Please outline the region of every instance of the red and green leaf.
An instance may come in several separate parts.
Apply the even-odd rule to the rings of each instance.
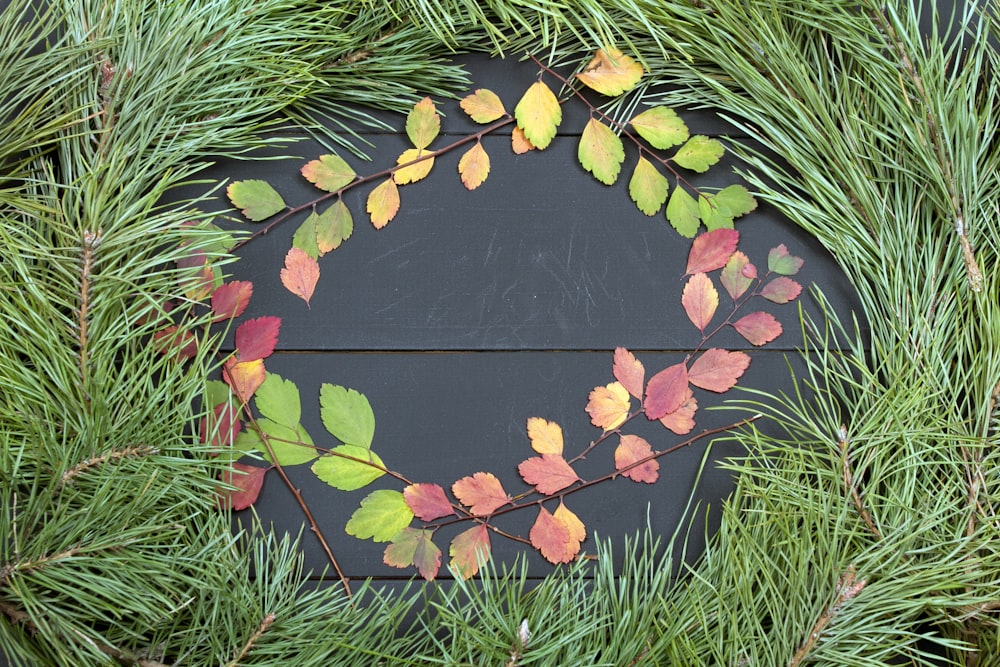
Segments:
[[[784,304],[794,300],[800,295],[802,288],[798,282],[784,276],[778,276],[765,284],[760,292],[761,296],[768,300],[778,304]]]
[[[490,473],[478,472],[460,479],[452,485],[452,493],[462,504],[470,508],[472,514],[478,516],[485,516],[513,501],[503,488],[500,480]]]
[[[802,267],[804,260],[790,254],[787,248],[783,243],[778,246],[770,250],[768,256],[768,268],[771,272],[786,276],[795,275]]]
[[[301,168],[301,174],[318,188],[328,192],[335,192],[352,182],[356,176],[354,170],[341,158],[335,154],[327,154],[309,162]]]
[[[447,497],[443,488],[437,484],[427,483],[417,483],[406,486],[403,491],[404,498],[416,517],[423,521],[428,522],[454,513],[454,509]]]
[[[423,578],[428,581],[434,580],[440,568],[442,551],[432,542],[433,531],[406,527],[391,539],[391,543],[385,548],[383,562],[391,567],[404,568],[414,565]]]
[[[252,221],[261,221],[284,209],[286,205],[281,196],[270,184],[262,180],[253,179],[233,182],[227,187],[227,195],[233,205],[248,219]]]
[[[653,454],[652,448],[648,441],[636,435],[623,435],[614,453],[615,467],[623,476],[638,482],[650,484],[654,483],[658,480],[659,462],[654,459],[649,459]]]
[[[688,372],[688,379],[690,383],[700,388],[718,393],[722,393],[732,388],[750,364],[750,357],[746,353],[729,351],[716,348],[711,348],[702,353],[691,366]]]
[[[460,533],[453,539],[449,548],[450,562],[451,567],[456,570],[462,578],[467,579],[475,575],[479,570],[480,561],[487,562],[491,555],[491,547],[489,531],[485,524],[477,523],[476,525]]]
[[[744,273],[744,269],[748,266],[752,266],[749,261],[749,259],[742,251],[736,251],[730,257],[720,274],[720,281],[724,288],[734,301],[738,299],[745,294],[753,282],[753,278]]]
[[[538,492],[547,495],[551,495],[568,487],[580,479],[568,462],[561,455],[551,454],[543,454],[543,455],[526,459],[519,464],[518,470],[525,482],[535,486]]]

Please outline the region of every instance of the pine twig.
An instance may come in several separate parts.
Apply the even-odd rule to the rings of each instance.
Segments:
[[[867,583],[865,579],[857,580],[854,566],[852,564],[840,577],[837,584],[837,598],[815,622],[806,640],[802,643],[789,662],[789,667],[797,667],[801,664],[818,641],[823,631],[835,617],[842,607],[861,592]]]
[[[240,662],[250,651],[254,645],[263,635],[273,623],[275,619],[275,615],[271,612],[262,620],[258,628],[251,636],[244,645],[237,656],[226,665],[226,667],[239,667]]]
[[[879,540],[884,539],[872,516],[864,503],[852,471],[846,425],[841,425],[838,444],[842,454],[842,475],[845,488],[850,494],[856,509],[871,533]]]
[[[77,313],[78,358],[79,372],[85,407],[89,411],[90,407],[89,384],[88,330],[91,286],[91,278],[95,251],[100,246],[102,231],[92,232],[85,229],[81,249],[81,259],[79,301],[79,307]]]
[[[156,448],[148,445],[134,445],[121,450],[114,450],[102,455],[86,459],[64,472],[56,486],[57,491],[69,484],[79,475],[88,470],[120,459],[154,455],[160,451]]]

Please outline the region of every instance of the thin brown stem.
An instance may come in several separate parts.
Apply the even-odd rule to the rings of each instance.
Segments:
[[[134,445],[121,450],[113,450],[105,454],[83,460],[62,474],[56,487],[57,491],[67,484],[72,483],[73,479],[88,470],[118,460],[126,458],[134,458],[157,454],[159,449],[146,445]]]
[[[815,622],[805,640],[799,647],[789,662],[789,667],[798,667],[806,658],[820,638],[821,634],[845,604],[858,595],[866,585],[866,579],[857,580],[855,568],[851,565],[840,577],[837,584],[837,596],[835,600]]]
[[[93,268],[94,254],[101,241],[101,231],[94,232],[84,230],[81,248],[81,259],[79,301],[77,312],[77,336],[79,373],[85,408],[89,411],[90,407],[89,382],[89,314],[91,291],[91,277]]]
[[[271,613],[264,618],[257,629],[251,636],[244,645],[237,656],[226,665],[226,667],[239,667],[239,663],[247,656],[255,644],[273,623],[275,619],[275,615]]]
[[[856,509],[870,532],[880,541],[883,537],[874,521],[863,500],[852,470],[849,441],[847,435],[846,425],[842,425],[838,441],[838,445],[841,451],[842,467],[842,478],[846,489],[851,496]]]

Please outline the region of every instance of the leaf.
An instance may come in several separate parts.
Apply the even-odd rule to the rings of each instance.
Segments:
[[[681,406],[688,391],[688,372],[685,363],[679,363],[670,366],[659,372],[650,379],[647,385],[644,407],[647,418],[651,420],[656,420],[676,410]]]
[[[575,77],[590,88],[604,95],[611,96],[617,96],[634,88],[643,75],[643,67],[629,56],[614,48],[604,48],[596,51],[595,55],[583,70]]]
[[[405,568],[411,565],[416,566],[422,577],[428,581],[433,581],[439,570],[441,562],[441,551],[431,540],[433,532],[429,530],[406,527],[391,539],[391,544],[387,546],[384,552],[383,561],[386,565],[399,568]]]
[[[366,396],[354,390],[342,386],[323,383],[320,390],[320,416],[325,428],[335,437],[345,443],[370,448],[374,436],[375,424],[374,413]]]
[[[243,362],[266,358],[272,354],[277,343],[281,322],[280,318],[272,316],[266,316],[245,321],[236,328],[234,341],[238,360]]]
[[[175,325],[171,325],[153,333],[153,343],[161,354],[166,355],[173,354],[177,362],[193,358],[198,351],[198,340],[189,329],[180,329]]]
[[[233,205],[238,208],[245,217],[252,221],[261,221],[284,209],[286,205],[281,196],[271,185],[262,180],[250,179],[252,180],[237,181],[230,183],[227,189],[227,195]]]
[[[701,234],[693,241],[684,275],[691,275],[697,273],[706,273],[724,267],[735,250],[739,239],[739,232],[728,229],[720,229]]]
[[[719,294],[712,282],[705,273],[695,273],[688,281],[684,288],[682,295],[682,305],[691,322],[704,334],[705,329],[709,324],[714,316],[719,304]]]
[[[475,189],[485,181],[490,171],[490,158],[479,141],[459,159],[458,169],[463,185],[470,191]]]
[[[768,256],[768,267],[769,271],[786,276],[795,275],[802,267],[804,260],[794,256],[789,253],[787,248],[783,243],[778,246],[770,250]]]
[[[540,506],[538,515],[529,533],[530,542],[548,561],[554,564],[569,563],[576,554],[570,552],[569,546],[572,541],[569,526],[564,522],[554,517],[544,506]]]
[[[631,406],[631,402],[628,390],[619,382],[615,382],[602,387],[597,387],[590,392],[586,410],[590,415],[592,424],[606,431],[613,430],[622,424],[627,419]]]
[[[419,483],[409,485],[403,489],[404,498],[416,517],[427,522],[446,516],[454,514],[454,509],[446,496],[443,488],[437,484],[427,483]]]
[[[395,217],[400,207],[400,200],[398,188],[394,180],[390,177],[370,192],[366,205],[366,210],[370,215],[373,226],[377,229],[381,229]]]
[[[457,571],[463,579],[467,579],[475,575],[479,570],[480,561],[487,562],[491,554],[489,531],[485,524],[480,523],[460,533],[452,540],[449,550],[451,558],[450,566]]]
[[[585,526],[575,513],[569,510],[561,500],[559,506],[553,514],[554,518],[566,525],[569,531],[570,540],[567,544],[568,550],[572,552],[568,557],[573,558],[579,551],[580,545],[586,538],[586,530]]]
[[[629,193],[639,210],[648,216],[654,216],[667,199],[669,191],[669,184],[667,180],[647,159],[640,157],[629,183]]]
[[[677,232],[687,238],[694,238],[700,226],[699,210],[698,203],[684,188],[678,185],[671,195],[666,208],[666,217]]]
[[[785,304],[797,298],[801,292],[802,287],[799,283],[789,278],[783,276],[779,276],[765,284],[760,293],[764,298],[778,304]]]
[[[529,88],[522,97],[515,108],[515,117],[527,140],[538,149],[543,149],[547,147],[555,136],[557,128],[562,119],[561,107],[556,97],[545,83],[541,81],[535,81]]]
[[[511,502],[511,498],[503,488],[500,481],[491,473],[478,472],[470,476],[467,476],[456,481],[452,486],[452,493],[462,504],[470,508],[473,515],[481,516],[489,515],[497,509]]]
[[[267,468],[238,463],[232,463],[232,469],[222,471],[221,479],[223,484],[236,487],[235,491],[220,489],[219,505],[221,509],[230,509],[238,511],[246,509],[253,505],[256,501],[262,488]]]
[[[527,420],[527,433],[533,450],[541,454],[549,454],[562,455],[564,445],[562,429],[558,423],[550,421],[537,417],[532,417]]]
[[[335,154],[327,154],[309,162],[301,168],[301,174],[318,188],[328,192],[334,192],[349,184],[356,178],[356,174],[347,162]]]
[[[483,124],[495,121],[507,114],[506,110],[500,98],[493,91],[486,89],[478,89],[461,100],[460,107],[477,123]]]
[[[529,141],[520,127],[514,127],[512,131],[512,149],[514,153],[519,155],[536,149],[536,147]]]
[[[317,260],[309,256],[304,250],[292,246],[285,255],[285,267],[280,270],[280,279],[285,288],[293,294],[304,300],[308,306],[320,274],[319,266]]]
[[[781,324],[770,314],[762,311],[758,311],[747,315],[732,323],[733,328],[748,341],[755,346],[760,346],[768,343],[780,336],[783,330]]]
[[[362,500],[360,506],[352,515],[346,526],[347,533],[360,539],[371,539],[376,542],[386,542],[391,540],[405,528],[406,528],[414,516],[406,503],[402,493],[394,490],[381,489],[372,492]]]
[[[416,149],[425,149],[436,138],[440,131],[440,118],[432,101],[429,97],[425,97],[412,108],[407,117],[405,127],[407,135]]]
[[[332,448],[331,453],[320,457],[312,466],[312,472],[322,481],[335,488],[346,491],[351,491],[362,488],[385,475],[385,467],[380,457],[371,450],[360,445],[346,444]],[[368,466],[364,461],[374,464]],[[343,458],[347,456],[353,458]]]
[[[392,180],[399,185],[405,185],[419,181],[426,177],[430,172],[434,164],[435,157],[422,149],[406,149],[397,159],[397,165],[403,165],[425,156],[427,156],[419,162],[397,169],[392,176]]]
[[[265,436],[253,430],[244,431],[234,442],[234,448],[241,451],[259,451],[267,461],[285,466],[299,465],[313,460],[317,455],[312,439],[301,424],[297,424],[293,427],[278,423],[266,418],[260,418],[255,421],[256,426]],[[267,445],[269,444],[276,460],[272,458]]]
[[[306,252],[310,257],[317,258],[322,254],[319,249],[317,239],[317,223],[319,219],[319,215],[313,210],[306,218],[296,230],[293,235],[292,240],[292,246],[299,248]]]
[[[248,305],[253,292],[253,284],[248,281],[233,281],[221,285],[213,291],[211,299],[211,307],[215,315],[212,321],[217,322],[238,317],[243,314]]]
[[[526,459],[519,464],[518,470],[525,482],[535,486],[539,493],[546,495],[551,495],[569,486],[580,479],[568,462],[561,455],[551,454],[543,454],[543,455]]]
[[[689,137],[689,132],[686,125],[673,109],[667,107],[657,106],[646,110],[633,118],[630,122],[640,136],[656,149],[664,150],[685,142]]]
[[[638,465],[634,464],[653,455],[653,449],[647,440],[635,435],[623,435],[614,453],[615,465],[616,470],[621,471],[623,476],[638,482],[650,484],[654,483],[658,480],[659,463],[655,458]]]
[[[746,276],[743,272],[745,267],[750,265],[748,257],[742,252],[736,251],[730,257],[720,274],[720,282],[734,301],[740,298],[749,288],[753,281],[751,277]]]
[[[674,154],[673,161],[680,166],[702,174],[719,161],[724,153],[724,146],[717,140],[701,135],[694,135]]]
[[[249,401],[252,396],[265,380],[266,372],[262,358],[238,363],[234,358],[228,358],[223,366],[223,379],[231,388],[236,396],[243,402]]]
[[[723,393],[733,387],[739,378],[750,364],[750,357],[746,353],[728,351],[716,348],[711,348],[702,353],[687,372],[690,383],[700,388],[718,393]]]
[[[730,185],[715,194],[703,193],[699,200],[699,208],[700,216],[709,231],[721,228],[732,228],[734,219],[752,211],[756,209],[757,205],[756,199],[742,185]]]
[[[194,301],[200,301],[209,295],[216,287],[216,268],[209,264],[208,256],[201,250],[189,249],[186,255],[176,261],[176,266],[181,271],[177,281],[182,287],[185,296]]]
[[[301,418],[301,407],[299,390],[295,383],[290,380],[286,380],[274,373],[266,373],[266,378],[255,393],[255,404],[261,415],[278,423],[294,428],[299,422]]]
[[[238,417],[238,409],[227,400],[222,403],[215,405],[210,416],[203,417],[200,422],[200,439],[202,443],[208,444],[220,450],[231,446],[241,430],[241,423]]]
[[[698,409],[698,405],[693,393],[689,387],[684,401],[681,406],[672,412],[665,415],[659,419],[660,423],[677,435],[684,435],[691,432],[695,425],[694,417]]]
[[[607,185],[613,185],[618,177],[624,157],[624,149],[621,139],[608,127],[592,117],[583,130],[578,147],[578,158],[582,166],[594,175],[597,180]]]
[[[613,375],[630,394],[638,400],[642,400],[645,372],[643,364],[626,348],[619,347],[614,350]]]
[[[317,217],[315,221],[315,238],[316,246],[320,255],[324,255],[329,252],[336,249],[352,235],[354,226],[353,219],[350,211],[341,199],[338,200]]]

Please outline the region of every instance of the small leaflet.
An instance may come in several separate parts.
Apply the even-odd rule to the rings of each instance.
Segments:
[[[254,430],[243,431],[234,442],[234,449],[241,451],[259,451],[267,461],[286,467],[303,464],[313,460],[318,455],[311,437],[301,424],[290,426],[265,418],[260,418],[254,422],[267,439],[266,443],[259,433]]]
[[[717,140],[701,135],[694,135],[685,144],[678,149],[673,158],[675,163],[682,167],[702,174],[719,161],[724,153],[724,146]]]
[[[550,421],[537,417],[532,417],[527,420],[526,429],[533,450],[540,454],[555,454],[560,456],[563,452],[564,442],[562,429],[558,423]]]
[[[253,505],[256,501],[262,488],[267,468],[253,466],[236,462],[232,464],[232,469],[223,471],[221,478],[223,484],[236,487],[236,490],[224,490],[220,489],[218,502],[220,509],[230,509],[238,511],[246,509]]]
[[[590,415],[592,424],[606,431],[612,431],[626,421],[629,414],[631,403],[629,392],[620,382],[614,382],[602,387],[597,387],[589,393],[586,411]]]
[[[426,149],[438,135],[440,131],[440,118],[432,101],[429,97],[425,97],[412,108],[407,117],[405,128],[408,136],[416,149]]]
[[[648,216],[654,216],[667,200],[669,189],[669,182],[646,158],[640,157],[629,183],[629,194],[641,212]]]
[[[252,221],[261,221],[283,210],[286,206],[281,196],[270,184],[262,180],[250,179],[252,180],[236,181],[227,186],[227,195],[233,205],[248,219]]]
[[[514,127],[512,131],[512,149],[515,154],[520,155],[536,149],[536,147],[529,141],[520,127]]]
[[[711,348],[702,353],[695,361],[688,372],[688,379],[690,383],[700,388],[718,393],[722,393],[732,388],[750,364],[750,356],[743,352],[733,352],[716,348]]]
[[[541,81],[537,81],[529,87],[515,108],[515,117],[527,140],[535,147],[539,149],[546,149],[556,134],[557,128],[562,119],[562,114],[560,104],[548,85]]]
[[[405,185],[419,181],[426,177],[430,172],[434,164],[435,158],[426,151],[414,148],[405,150],[397,159],[397,165],[404,165],[420,158],[425,157],[420,161],[415,163],[398,169],[392,174],[392,180],[399,185]]]
[[[490,158],[479,141],[463,154],[459,161],[458,169],[463,185],[470,191],[479,187],[486,179],[490,171]]]
[[[768,256],[768,268],[771,272],[786,276],[795,275],[802,267],[804,260],[790,254],[785,244],[782,244],[770,250]]]
[[[491,546],[488,527],[484,524],[479,523],[459,534],[452,540],[449,550],[449,554],[451,558],[450,566],[464,579],[468,579],[478,573],[480,560],[484,562],[489,560],[491,553]]]
[[[276,346],[281,323],[281,319],[274,316],[266,316],[244,321],[237,327],[234,339],[237,357],[240,362],[244,362],[266,358],[272,354]]]
[[[238,317],[243,314],[248,305],[253,292],[253,284],[248,281],[232,281],[221,285],[214,290],[211,297],[211,308],[215,315],[213,321],[217,322]]]
[[[578,148],[578,158],[582,166],[588,171],[592,173],[597,180],[607,185],[613,185],[617,179],[624,159],[624,149],[621,139],[607,126],[592,117],[582,132]]]
[[[736,251],[731,256],[720,274],[720,281],[724,288],[734,301],[735,301],[745,294],[753,282],[753,278],[744,273],[744,269],[750,264],[749,259],[742,251]]]
[[[255,404],[261,415],[278,423],[293,427],[298,424],[301,418],[301,402],[298,387],[290,380],[286,380],[277,374],[268,372],[264,381],[255,393]]]
[[[318,188],[328,192],[335,192],[352,182],[356,177],[354,170],[341,158],[335,154],[327,154],[309,162],[301,168],[301,174]]]
[[[649,442],[637,435],[623,435],[614,453],[615,465],[616,470],[621,471],[623,476],[638,482],[650,484],[654,483],[658,480],[659,462],[654,459],[646,460],[654,454]],[[644,461],[643,463],[636,465],[639,461]]]
[[[349,209],[340,198],[315,219],[315,242],[319,255],[323,255],[337,248],[352,235],[354,226],[353,218]]]
[[[736,249],[740,235],[736,230],[720,229],[701,234],[693,241],[684,275],[691,275],[697,273],[706,273],[724,267]]]
[[[694,238],[700,226],[699,204],[681,185],[677,185],[674,189],[667,204],[666,211],[666,216],[669,222],[679,234],[687,238]]]
[[[346,526],[347,533],[360,539],[371,539],[376,542],[389,542],[413,520],[413,514],[406,502],[402,493],[394,490],[381,489],[372,492],[361,501],[360,506],[352,515]]]
[[[456,481],[452,486],[452,493],[462,504],[470,508],[471,513],[478,516],[488,515],[503,506],[511,502],[511,498],[503,488],[500,481],[492,473],[478,472]]]
[[[634,88],[644,73],[643,68],[638,62],[614,48],[604,48],[597,50],[592,59],[576,77],[588,87],[606,96],[617,96]]]
[[[285,267],[280,270],[280,278],[283,285],[288,291],[304,300],[308,308],[320,275],[319,266],[316,259],[312,258],[303,249],[292,246],[288,251],[285,258]]]
[[[721,228],[732,228],[735,218],[740,217],[756,209],[757,205],[756,199],[742,185],[731,185],[714,194],[703,193],[699,198],[699,215],[709,231]]]
[[[396,216],[400,207],[400,200],[398,188],[394,180],[390,177],[381,184],[372,190],[367,199],[366,210],[370,214],[372,225],[377,229],[381,229]]]
[[[684,435],[690,433],[693,429],[695,425],[694,417],[698,409],[698,405],[693,393],[689,387],[685,400],[679,408],[663,416],[659,420],[662,425],[678,435]]]
[[[317,222],[319,218],[318,214],[313,210],[299,226],[294,233],[292,239],[292,246],[300,248],[313,258],[319,258],[322,254],[319,249],[317,238]]]
[[[483,124],[495,121],[506,115],[507,112],[500,98],[493,91],[486,89],[478,89],[461,100],[460,107],[477,123]]]
[[[437,484],[429,483],[417,483],[409,485],[403,490],[404,498],[416,517],[426,522],[454,514],[454,509],[446,496],[443,488]]]
[[[326,430],[343,443],[370,448],[374,437],[375,419],[373,410],[366,396],[354,390],[338,385],[323,383],[320,389],[320,416]]]
[[[780,336],[783,330],[781,324],[769,313],[758,311],[747,315],[732,323],[733,328],[749,342],[757,347],[768,343]]]
[[[383,561],[386,565],[399,568],[404,568],[414,565],[423,578],[428,581],[433,581],[439,571],[441,562],[441,550],[431,541],[433,531],[406,527],[391,539],[391,543],[386,548],[384,552]]]
[[[683,403],[688,391],[688,372],[685,363],[679,363],[670,366],[659,372],[650,379],[647,385],[644,407],[647,418],[651,420],[657,420],[664,416],[677,410]]]
[[[561,455],[551,454],[545,454],[536,457],[532,457],[521,462],[518,467],[519,473],[527,483],[535,486],[539,493],[550,495],[566,488],[580,479],[568,462]]]
[[[322,481],[335,488],[345,491],[353,491],[364,487],[385,475],[385,466],[379,456],[369,448],[348,444],[334,447],[329,454],[319,457],[310,469]]]
[[[719,294],[712,282],[705,273],[696,273],[690,277],[684,288],[682,295],[682,305],[690,321],[704,334],[705,328],[710,324],[719,304]]]
[[[561,564],[570,562],[576,554],[569,552],[569,544],[572,542],[569,525],[553,516],[544,506],[540,506],[538,515],[529,533],[529,539],[532,545],[550,562],[554,564]]]
[[[656,149],[664,150],[683,143],[689,139],[689,130],[684,122],[672,108],[657,106],[646,110],[633,118],[630,122],[640,136]]]
[[[613,363],[613,375],[635,399],[642,400],[644,384],[645,372],[643,364],[637,359],[633,353],[622,347],[617,347],[614,352]]]

